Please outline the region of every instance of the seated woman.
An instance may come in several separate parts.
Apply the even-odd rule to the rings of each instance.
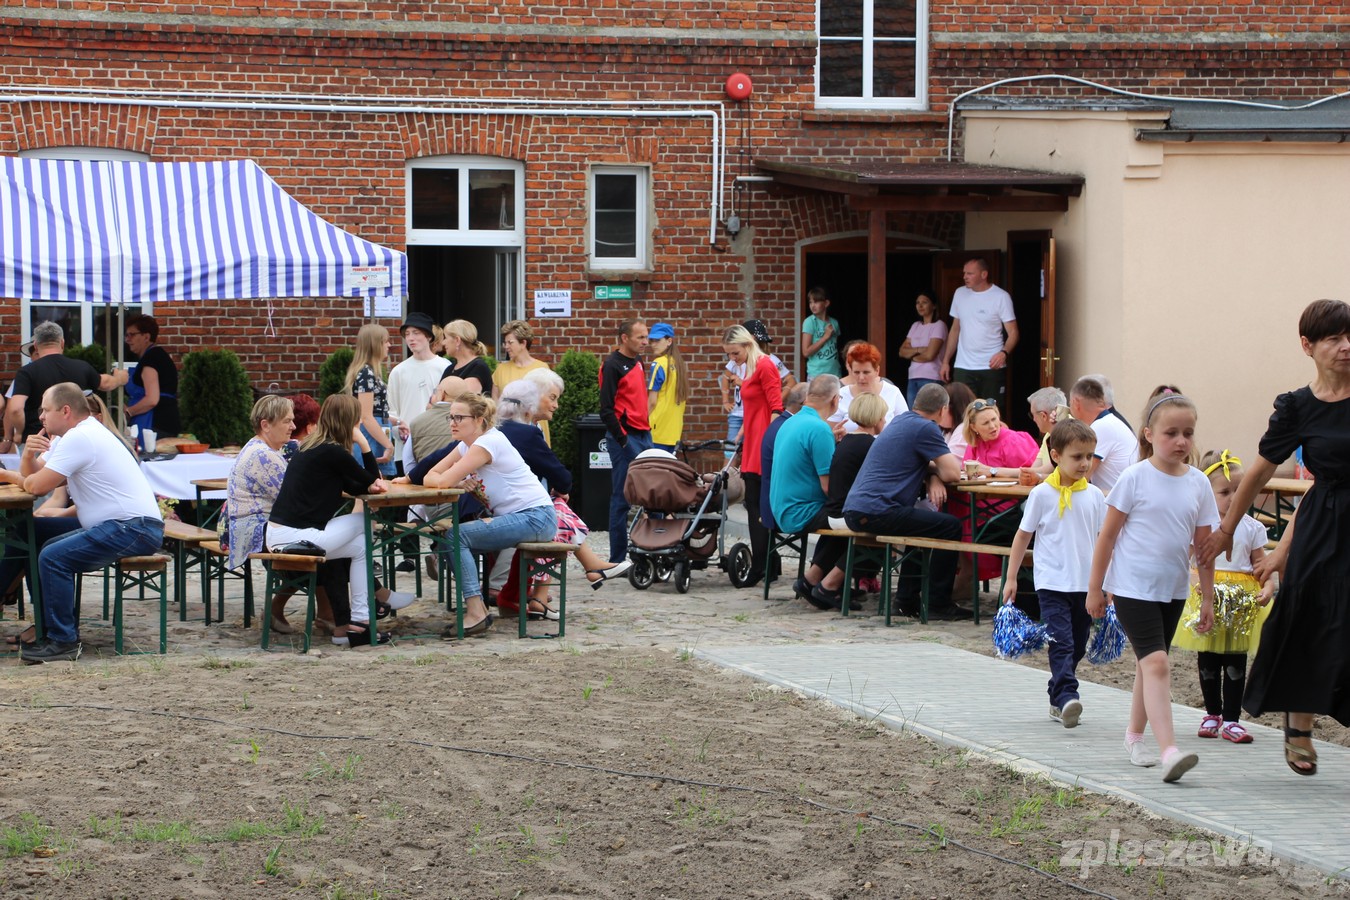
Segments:
[[[522,542],[551,541],[557,531],[557,518],[551,498],[501,431],[491,425],[497,406],[488,396],[466,392],[453,399],[449,414],[453,438],[460,442],[424,477],[424,484],[434,487],[462,486],[479,497],[491,516],[464,523],[460,528],[459,569],[464,598],[465,636],[485,635],[493,621],[484,603],[473,553],[504,550]],[[441,634],[445,640],[459,637],[453,624]]]
[[[576,546],[574,553],[593,589],[598,589],[607,579],[623,575],[632,564],[626,559],[619,563],[608,563],[584,543],[589,529],[568,504],[572,481],[571,473],[544,442],[539,425],[552,420],[563,385],[561,378],[549,370],[539,369],[531,372],[523,379],[510,383],[503,389],[497,415],[498,427],[549,490],[558,518],[558,530],[552,540]],[[534,617],[557,619],[546,581],[533,579],[529,614]],[[513,566],[499,597],[498,608],[504,614],[515,612],[518,593],[516,570]]]
[[[864,393],[878,394],[886,403],[887,409],[882,426],[882,430],[896,416],[909,410],[903,392],[893,383],[883,378],[880,373],[881,353],[875,346],[869,343],[859,341],[850,343],[845,356],[845,362],[850,378],[844,385],[839,396],[839,409],[829,420],[837,436],[859,430],[859,426],[849,418],[848,411],[854,398]]]
[[[321,406],[318,427],[303,443],[287,467],[265,529],[265,542],[271,552],[297,541],[308,541],[324,549],[329,559],[350,559],[349,604],[346,597],[329,596],[335,624],[333,644],[356,646],[369,641],[368,573],[362,512],[354,512],[334,518],[346,494],[383,493],[387,488],[368,442],[359,429],[360,405],[352,395],[330,395]],[[364,465],[357,463],[350,454],[353,440],[360,447]],[[377,642],[387,642],[388,634],[380,634]]]
[[[977,461],[976,476],[982,478],[999,478],[1016,482],[1019,478],[1021,467],[1032,465],[1039,450],[1039,442],[1029,434],[1009,428],[1002,423],[996,401],[991,399],[977,399],[967,406],[964,418],[964,435],[968,445],[963,459]],[[948,511],[962,519],[965,540],[971,540],[969,507],[965,497],[952,496],[948,503]],[[991,542],[1010,540],[1018,524],[1011,516],[999,521],[994,533],[985,533],[982,538]],[[1000,561],[996,557],[981,556],[978,576],[982,580],[997,577],[1001,571]],[[988,518],[1013,507],[1012,500],[982,505]]]

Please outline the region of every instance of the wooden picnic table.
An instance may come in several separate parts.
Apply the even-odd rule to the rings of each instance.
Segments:
[[[44,629],[40,614],[40,584],[38,570],[38,550],[33,524],[33,510],[38,498],[14,484],[0,484],[0,546],[7,548],[12,547],[26,554],[28,561],[28,579],[35,624],[35,634],[37,641],[44,638]],[[19,602],[17,612],[21,620],[24,614],[22,586],[20,586]]]
[[[1278,541],[1288,523],[1287,519],[1292,516],[1297,507],[1297,500],[1309,491],[1315,481],[1311,480],[1273,477],[1263,486],[1261,493],[1273,495],[1274,509],[1270,515],[1274,520],[1267,528],[1268,537],[1274,541]],[[1256,518],[1263,518],[1257,514],[1265,511],[1254,505],[1248,512]]]

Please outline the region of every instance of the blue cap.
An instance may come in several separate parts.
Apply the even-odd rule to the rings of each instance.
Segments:
[[[669,323],[659,322],[652,325],[649,330],[649,340],[655,340],[665,338],[673,338],[675,335],[673,328]]]

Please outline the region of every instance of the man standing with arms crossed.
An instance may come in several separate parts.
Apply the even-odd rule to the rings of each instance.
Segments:
[[[1010,294],[988,281],[988,263],[977,257],[964,263],[962,274],[964,286],[955,291],[950,311],[953,321],[944,353],[940,376],[943,381],[957,381],[969,385],[977,398],[1002,400],[1008,355],[1018,343],[1019,333]]]
[[[610,562],[622,562],[627,555],[627,519],[630,506],[624,496],[624,486],[629,465],[639,453],[652,448],[646,379],[640,357],[648,348],[648,328],[641,320],[625,319],[619,323],[619,340],[617,349],[605,360],[599,372],[600,394],[600,417],[606,426],[608,451],[612,468],[612,489],[609,520]]]

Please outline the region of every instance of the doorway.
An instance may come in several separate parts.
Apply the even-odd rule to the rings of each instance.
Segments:
[[[439,325],[458,318],[475,324],[480,341],[487,345],[491,354],[497,355],[497,337],[506,321],[520,317],[518,279],[519,253],[513,248],[437,246],[408,246],[410,311],[426,312]]]
[[[1011,294],[1019,331],[1019,341],[1009,365],[1009,410],[1005,410],[1005,419],[1011,427],[1038,436],[1039,432],[1031,418],[1026,397],[1049,383],[1044,376],[1043,358],[1047,348],[1046,333],[1053,330],[1053,268],[1047,260],[1052,242],[1050,231],[1015,231],[1008,233],[1006,284],[1000,285]],[[1048,348],[1053,354],[1053,338]]]

